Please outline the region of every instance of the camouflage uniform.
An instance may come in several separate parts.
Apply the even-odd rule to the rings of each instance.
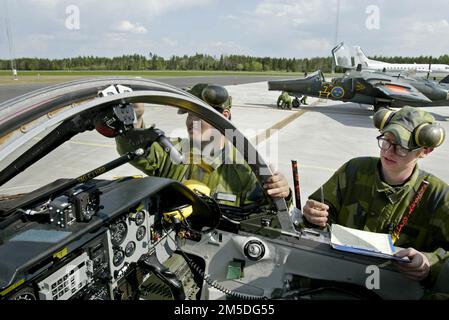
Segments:
[[[262,187],[249,166],[245,161],[236,162],[238,152],[232,145],[227,148],[222,149],[221,154],[217,155],[215,159],[207,159],[208,163],[204,163],[199,164],[189,160],[187,164],[176,164],[157,142],[151,145],[148,155],[143,159],[132,161],[131,164],[148,175],[162,177],[177,180],[182,182],[186,180],[197,180],[206,184],[211,190],[211,194],[219,203],[230,206],[241,207],[255,203],[265,204],[266,200]],[[119,137],[115,139],[118,153],[123,154],[134,149],[124,137]],[[184,150],[192,150],[191,146],[185,145],[190,143],[190,139],[172,139],[172,143],[179,151]],[[202,90],[209,85],[201,83],[196,85],[188,91],[201,99]],[[214,108],[218,109],[231,109],[232,99],[230,95],[223,104]],[[191,158],[197,155],[201,155],[201,151],[195,152],[192,151]]]
[[[208,163],[196,164],[198,163],[180,164],[175,164],[169,156],[157,142],[153,143],[147,156],[143,159],[132,161],[131,164],[148,175],[162,177],[182,181],[193,179],[205,183],[211,190],[211,194],[219,203],[227,205],[240,207],[257,202],[264,203],[265,199],[262,187],[246,162],[244,164],[232,163],[232,159],[235,159],[237,151],[233,146],[222,150],[222,154],[213,159],[208,159]],[[133,149],[122,137],[117,140],[117,150],[119,154],[123,154]],[[173,144],[180,152],[183,144],[190,143],[188,139],[177,139],[172,141]],[[226,149],[231,151],[226,153]]]
[[[449,185],[433,175],[421,170],[416,166],[410,178],[401,186],[392,186],[383,181],[380,158],[368,157],[351,159],[337,170],[331,178],[323,186],[325,197],[324,201],[329,207],[329,218],[330,222],[357,229],[381,233],[392,233],[394,229],[401,221],[403,216],[408,213],[409,206],[423,180],[429,181],[429,185],[421,200],[414,210],[403,228],[395,245],[403,248],[412,247],[426,254],[431,266],[430,276],[426,281],[429,285],[435,281],[443,264],[448,261],[449,253],[445,251],[449,249]],[[411,136],[404,131],[400,133],[396,132],[394,134],[402,134],[396,140],[410,145]],[[321,201],[319,189],[309,197],[317,201]],[[386,127],[383,132],[387,132],[392,127]]]
[[[278,96],[277,104],[278,108],[285,109],[291,109],[292,107],[292,99],[288,93],[288,92],[283,91],[279,97]]]
[[[427,180],[430,184],[421,201],[404,227],[395,245],[403,248],[412,247],[420,251],[425,252],[432,266],[431,274],[433,279],[438,275],[441,262],[449,257],[449,253],[444,250],[449,250],[449,189],[448,185],[436,177],[416,167],[408,182],[398,187],[393,187],[382,181],[380,173],[380,158],[357,158],[351,160],[342,166],[324,185],[325,203],[329,205],[330,222],[357,229],[381,233],[391,233],[393,229],[401,220],[422,181]],[[320,202],[320,190],[318,190],[309,197]]]

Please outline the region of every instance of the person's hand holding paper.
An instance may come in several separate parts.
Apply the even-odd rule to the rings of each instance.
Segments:
[[[421,281],[427,278],[430,272],[430,263],[426,255],[412,248],[403,249],[394,254],[396,256],[402,258],[407,257],[412,261],[409,263],[402,263],[398,262],[397,265],[399,271],[409,278],[416,281]]]
[[[402,262],[410,263],[410,259],[406,256],[400,257],[395,254],[396,250],[391,239],[391,235],[371,232],[346,227],[336,224],[332,224],[331,233],[331,240],[330,245],[335,249],[360,254],[395,260],[399,260]]]

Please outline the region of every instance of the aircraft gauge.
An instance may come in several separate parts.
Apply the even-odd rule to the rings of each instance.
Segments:
[[[111,234],[111,239],[112,245],[117,246],[121,245],[124,241],[126,237],[128,232],[128,228],[125,221],[121,220],[120,221],[110,226]]]
[[[144,226],[140,226],[137,231],[136,235],[136,239],[139,241],[143,240],[146,234],[146,228]]]
[[[120,249],[114,249],[113,256],[113,264],[115,267],[119,267],[123,262],[125,258],[125,253]]]
[[[133,241],[132,241],[128,243],[125,248],[125,253],[126,257],[131,257],[134,253],[136,249],[136,243]]]

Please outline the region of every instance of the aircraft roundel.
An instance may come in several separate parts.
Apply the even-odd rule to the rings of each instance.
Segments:
[[[338,86],[337,86],[332,89],[331,94],[333,97],[338,99],[343,97],[345,95],[345,91],[342,87]]]

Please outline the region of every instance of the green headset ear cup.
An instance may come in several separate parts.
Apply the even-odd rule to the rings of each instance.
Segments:
[[[381,109],[374,114],[373,119],[374,126],[380,130],[381,130],[386,126],[393,116],[395,112],[392,111],[387,109]]]
[[[424,123],[417,127],[414,132],[414,136],[415,142],[417,146],[422,147],[434,148],[440,146],[444,142],[445,136],[445,130],[440,125],[428,123]]]
[[[228,92],[227,91],[224,87],[216,85],[207,85],[202,91],[201,95],[202,99],[212,106],[217,106],[222,107],[224,103],[228,100],[229,96]]]

